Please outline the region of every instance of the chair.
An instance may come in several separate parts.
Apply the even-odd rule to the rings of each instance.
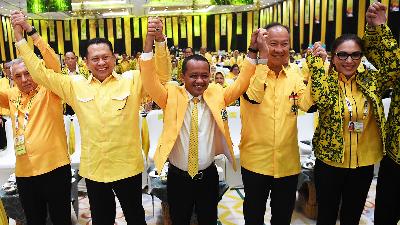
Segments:
[[[234,155],[236,161],[237,167],[237,171],[232,171],[234,170],[230,167],[232,166],[226,166],[225,164],[225,177],[227,184],[231,187],[240,187],[243,185],[241,177],[240,164],[240,153],[239,146],[241,139],[241,130],[242,128],[240,114],[240,107],[236,106],[231,106],[226,108],[228,115],[228,124],[233,145]]]
[[[300,114],[297,118],[298,138],[298,143],[300,151],[300,155],[307,155],[311,154],[312,150],[311,142],[314,132],[314,114],[312,113],[303,113],[305,114]],[[311,144],[306,144],[309,143]]]
[[[154,155],[157,147],[158,141],[162,131],[163,127],[163,114],[162,110],[153,110],[148,113],[148,114],[146,118],[148,126],[149,137],[150,145],[148,155],[148,167],[153,166],[154,162]]]
[[[386,99],[382,99],[382,100],[383,103],[385,116],[387,119],[388,115],[391,101],[391,98],[384,98]]]

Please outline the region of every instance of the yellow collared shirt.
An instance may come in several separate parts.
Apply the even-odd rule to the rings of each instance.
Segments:
[[[4,91],[0,91],[0,105],[10,109],[14,133],[14,137],[24,134],[25,142],[26,154],[16,156],[16,165],[15,172],[17,177],[27,177],[40,175],[51,171],[59,167],[66,165],[70,163],[67,147],[66,137],[63,116],[63,110],[61,100],[58,96],[42,87],[40,87],[29,94],[22,94],[17,87],[15,87]],[[32,105],[29,111],[29,117],[27,126],[25,130],[22,129],[24,121],[24,116],[27,109],[28,102],[33,96]],[[18,107],[18,120],[19,128],[17,134],[15,128],[15,115],[17,111],[16,102],[20,95],[22,104]]]
[[[329,165],[342,168],[356,168],[358,167],[372,165],[378,162],[383,156],[383,149],[381,137],[372,109],[372,104],[369,100],[368,108],[368,114],[363,120],[364,112],[364,107],[365,99],[362,93],[358,88],[356,83],[355,76],[348,79],[342,74],[339,74],[339,80],[340,90],[344,96],[345,93],[348,100],[349,100],[352,106],[352,121],[363,122],[364,128],[363,132],[359,133],[349,131],[350,114],[346,104],[344,101],[344,117],[343,124],[344,144],[345,148],[344,153],[344,163],[338,163],[326,160],[324,162]]]
[[[253,172],[271,176],[278,178],[298,174],[300,171],[300,160],[297,133],[297,115],[291,109],[294,104],[294,99],[288,97],[293,94],[297,94],[296,106],[305,111],[312,106],[313,102],[310,93],[310,85],[306,87],[298,70],[289,66],[281,71],[278,76],[265,65],[258,65],[255,74],[261,73],[265,74],[265,80],[253,80],[246,93],[262,92],[260,104],[254,104],[242,97],[240,101],[242,125],[242,129],[241,142],[239,146],[240,152],[240,160],[243,167]],[[262,91],[265,85],[266,89]]]
[[[16,43],[23,59],[29,59],[26,65],[34,80],[48,88],[62,98],[68,104],[72,106],[78,117],[81,129],[81,149],[80,176],[99,182],[111,182],[137,175],[144,170],[144,165],[140,141],[139,120],[139,109],[142,96],[144,95],[141,80],[139,76],[139,71],[130,71],[122,75],[114,73],[102,82],[91,76],[87,80],[80,76],[64,76],[47,69],[42,65],[24,40]],[[165,62],[165,57],[169,54],[166,45],[156,44],[156,61],[161,60],[155,65],[161,81],[165,82],[169,79],[170,62]]]
[[[4,77],[0,79],[0,91],[4,91],[10,88],[10,82],[8,78],[6,77]],[[7,106],[7,108],[0,107],[0,115],[3,116],[9,116],[10,114],[10,112]]]

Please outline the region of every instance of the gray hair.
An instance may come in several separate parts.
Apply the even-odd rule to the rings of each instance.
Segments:
[[[17,58],[15,59],[8,63],[10,63],[10,70],[12,77],[13,75],[13,65],[18,65],[16,64],[24,63],[23,59],[21,58]]]

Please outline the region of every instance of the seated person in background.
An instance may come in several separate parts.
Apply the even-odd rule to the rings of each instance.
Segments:
[[[230,69],[230,73],[227,76],[228,79],[231,79],[236,80],[240,72],[240,69],[238,65],[237,64],[233,64]]]
[[[191,216],[194,208],[200,225],[207,225],[216,224],[217,220],[218,188],[218,175],[214,160],[215,155],[225,154],[235,170],[236,166],[227,120],[227,112],[225,108],[232,102],[244,93],[249,84],[251,75],[256,67],[247,58],[243,64],[243,72],[233,85],[223,89],[221,85],[210,83],[210,66],[206,58],[197,54],[185,59],[182,66],[184,86],[162,85],[157,77],[154,69],[156,65],[152,56],[152,48],[154,37],[158,31],[149,28],[141,64],[141,76],[144,87],[157,104],[164,110],[164,126],[154,158],[158,173],[163,167],[165,162],[169,159],[169,167],[167,181],[168,202],[173,225],[189,225]],[[261,42],[265,41],[264,32],[258,30],[252,34]],[[253,37],[253,41],[258,40]]]
[[[225,83],[225,78],[223,74],[221,73],[223,72],[216,72],[214,79],[214,81],[216,84],[220,84],[221,86],[225,88],[226,87],[228,86]]]

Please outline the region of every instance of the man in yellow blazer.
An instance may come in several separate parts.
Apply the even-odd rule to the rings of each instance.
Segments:
[[[155,33],[160,32],[157,27],[153,28],[149,26],[147,38],[141,60],[141,76],[144,88],[154,100],[164,111],[164,126],[154,158],[156,168],[160,172],[165,162],[169,159],[168,180],[167,189],[169,206],[172,224],[177,225],[189,225],[191,216],[194,208],[200,225],[216,224],[217,218],[218,190],[218,175],[214,160],[215,155],[224,154],[232,164],[233,168],[236,168],[227,120],[226,107],[244,93],[250,82],[250,77],[254,74],[256,65],[248,57],[244,62],[242,71],[235,83],[224,89],[218,84],[210,84],[210,65],[206,58],[200,55],[189,56],[184,61],[182,67],[184,86],[162,85],[158,78],[154,69],[156,65],[152,55],[152,47]],[[266,41],[262,31],[258,31],[253,34],[253,41]]]

